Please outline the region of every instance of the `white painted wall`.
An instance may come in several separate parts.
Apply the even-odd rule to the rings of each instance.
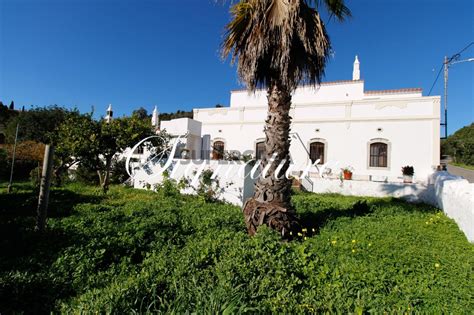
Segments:
[[[242,176],[249,173],[253,167],[240,161],[194,160],[188,159],[173,159],[173,167],[168,169],[171,178],[178,182],[183,178],[188,179],[191,187],[182,190],[181,192],[185,194],[195,194],[196,190],[199,186],[199,181],[193,182],[195,171],[204,170],[212,170],[217,173],[216,178],[219,182],[219,186],[215,188],[219,193],[219,199],[233,204],[238,206],[242,206],[244,201],[253,195],[255,179],[249,176]],[[149,170],[143,169],[137,172],[134,176],[133,183],[135,188],[143,189],[149,187],[153,189],[154,185],[162,183],[163,179],[161,165],[157,164],[150,164]]]
[[[160,129],[165,131],[173,137],[183,137],[187,135],[186,139],[181,139],[181,142],[183,142],[183,146],[176,153],[176,157],[181,157],[181,150],[185,149],[189,151],[188,158],[197,159],[201,158],[202,141],[201,136],[202,126],[201,122],[193,119],[185,118],[181,118],[168,121],[162,121],[160,124]]]
[[[167,121],[160,121],[160,129],[165,130],[171,135],[183,135],[187,133],[198,136],[201,136],[202,123],[196,120],[188,118],[180,118]]]
[[[292,96],[293,102],[300,104],[309,104],[317,102],[326,102],[343,101],[360,99],[364,98],[363,81],[357,80],[359,81],[340,81],[323,83],[317,87],[312,87],[308,86],[298,87]],[[245,90],[237,90],[231,92],[231,98],[230,107],[246,107],[253,106],[266,107],[267,103],[267,94],[265,90],[258,90],[254,93],[249,93]]]
[[[465,234],[469,241],[474,242],[474,183],[470,183],[465,179],[461,177],[452,175],[446,172],[437,172],[430,177],[430,182],[434,187],[435,194],[433,204],[442,209],[446,215],[454,220]]]
[[[298,134],[308,151],[311,139],[320,138],[326,142],[326,160],[339,161],[341,166],[350,164],[355,170],[354,175],[358,178],[367,178],[372,175],[386,176],[389,181],[397,181],[401,176],[401,166],[412,165],[415,169],[415,180],[425,181],[439,163],[439,147],[440,97],[423,97],[421,92],[413,90],[375,94],[364,94],[364,81],[346,81],[331,84],[324,84],[317,90],[306,87],[297,89],[293,97],[291,115],[293,117],[291,131]],[[254,151],[256,140],[264,138],[263,128],[266,115],[266,95],[262,90],[250,95],[245,91],[234,91],[231,95],[231,108],[194,109],[194,118],[202,123],[202,135],[210,135],[211,141],[218,138],[225,141],[225,150]],[[385,139],[390,145],[389,167],[382,169],[368,168],[368,142],[376,138]],[[293,139],[290,151],[296,165],[306,164],[309,160],[307,153],[299,140]]]

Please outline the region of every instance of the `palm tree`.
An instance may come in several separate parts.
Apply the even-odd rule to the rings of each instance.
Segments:
[[[331,48],[330,41],[324,24],[318,11],[324,5],[330,16],[342,21],[351,15],[343,0],[242,0],[231,7],[232,20],[226,27],[226,33],[222,48],[223,57],[232,56],[232,63],[237,63],[238,75],[251,93],[258,88],[267,88],[268,114],[265,123],[265,152],[262,158],[262,168],[270,164],[266,178],[260,177],[256,184],[254,197],[247,200],[243,208],[247,230],[250,235],[255,234],[258,226],[265,224],[278,231],[285,237],[298,226],[291,202],[291,181],[284,176],[275,176],[286,172],[289,166],[290,131],[291,119],[289,115],[292,98],[291,94],[299,84],[318,85],[321,81]],[[276,174],[281,163],[280,171]],[[276,152],[276,157],[272,156]]]

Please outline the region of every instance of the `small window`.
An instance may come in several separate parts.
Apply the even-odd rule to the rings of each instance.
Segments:
[[[222,141],[215,141],[213,145],[212,159],[217,160],[222,160],[224,157],[224,142]]]
[[[324,164],[325,144],[321,142],[312,142],[310,145],[310,158],[312,163],[319,159],[320,160],[319,164]]]
[[[139,146],[135,151],[134,154],[138,154],[140,155],[144,153],[144,148],[143,146]]]
[[[388,148],[387,144],[379,142],[374,143],[370,144],[370,155],[369,166],[372,167],[387,167],[388,165],[388,157],[387,159],[388,152]]]
[[[259,142],[257,142],[256,145],[255,156],[256,160],[260,160],[262,159],[265,152],[265,145],[263,141]]]

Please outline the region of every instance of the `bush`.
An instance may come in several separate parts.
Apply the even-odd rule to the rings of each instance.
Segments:
[[[7,151],[4,149],[0,147],[0,180],[3,179],[7,180],[8,168],[8,160]]]
[[[125,183],[128,178],[130,177],[127,172],[126,169],[126,159],[115,159],[112,161],[111,172],[110,183],[115,184],[121,184]]]
[[[79,164],[73,175],[75,180],[81,183],[86,184],[95,185],[99,185],[99,178],[96,170],[83,164]]]
[[[42,167],[38,166],[37,167],[31,170],[30,173],[30,181],[32,185],[34,188],[38,188],[40,184],[41,180],[42,171]]]
[[[44,150],[44,144],[33,142],[35,141],[24,141],[17,144],[15,155],[14,173],[13,176],[14,180],[26,180],[30,179],[30,172],[43,162],[42,161]],[[14,145],[9,144],[0,149],[0,160],[1,164],[0,169],[0,178],[8,179],[10,174]]]

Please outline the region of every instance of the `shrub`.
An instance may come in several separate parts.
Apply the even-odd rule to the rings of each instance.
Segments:
[[[126,170],[126,159],[115,159],[112,161],[110,182],[113,184],[123,184],[129,177],[129,176]]]
[[[37,167],[31,170],[30,173],[30,181],[32,185],[34,188],[38,188],[40,184],[41,180],[42,171],[42,167],[38,166]]]
[[[7,151],[3,148],[0,147],[0,179],[5,179],[7,178],[8,170],[8,160]]]
[[[99,185],[99,178],[96,170],[85,165],[81,163],[74,172],[74,179],[81,183],[86,184],[95,185]]]

